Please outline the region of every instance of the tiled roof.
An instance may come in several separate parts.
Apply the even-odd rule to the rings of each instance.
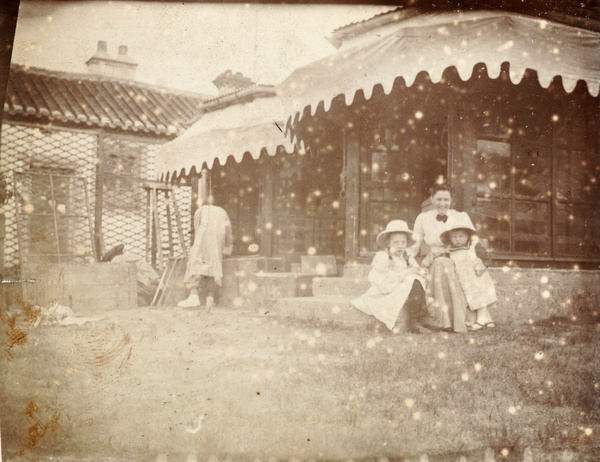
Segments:
[[[233,105],[246,103],[252,101],[257,98],[261,98],[275,95],[274,85],[253,85],[252,87],[237,90],[205,100],[201,111],[202,113],[211,112]]]
[[[124,131],[163,135],[174,135],[181,132],[198,118],[203,99],[202,95],[168,89],[128,80],[120,80],[92,75],[54,71],[12,64],[10,70],[4,106],[5,116],[17,116],[35,120],[79,125],[85,127],[120,129]]]

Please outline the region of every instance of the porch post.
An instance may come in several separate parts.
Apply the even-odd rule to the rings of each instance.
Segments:
[[[261,205],[259,210],[260,220],[260,255],[267,257],[271,257],[273,253],[273,244],[272,240],[273,232],[273,185],[274,175],[272,158],[264,155],[264,161],[262,164],[262,177],[263,175],[262,190],[259,192]]]
[[[210,173],[207,168],[203,168],[198,182],[198,203],[200,206],[212,191],[212,187],[209,186],[210,177]]]
[[[199,206],[198,207],[199,197],[199,176],[194,169],[190,174],[189,178],[191,186],[191,192],[190,217],[190,246],[193,244],[195,236],[194,223],[194,215]]]
[[[476,188],[477,182],[476,166],[477,144],[477,133],[475,124],[471,116],[465,112],[468,105],[461,105],[452,107],[449,115],[448,142],[449,168],[449,181],[454,189],[454,203],[457,209],[471,212],[475,208],[477,196]]]
[[[348,264],[351,260],[355,260],[359,255],[358,241],[359,223],[359,206],[360,202],[359,193],[360,153],[359,137],[355,128],[346,131],[343,145],[344,153],[346,160],[346,208],[345,231],[345,263]]]
[[[100,135],[96,135],[97,158],[98,162],[96,166],[95,191],[94,216],[94,240],[93,244],[96,249],[97,261],[100,261],[105,251],[104,244],[102,227],[103,211],[104,172],[103,169],[104,154],[103,149],[104,146]]]

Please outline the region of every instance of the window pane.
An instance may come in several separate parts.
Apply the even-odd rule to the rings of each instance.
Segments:
[[[145,202],[145,194],[135,181],[139,179],[142,168],[142,163],[139,159],[144,159],[146,144],[119,138],[106,137],[102,138],[102,150],[101,167],[104,180],[104,192],[103,196],[104,204],[114,209],[138,210]]]
[[[545,150],[529,146],[514,146],[515,154],[515,184],[514,189],[515,195],[529,197],[529,198],[546,199],[547,195],[549,178],[549,162],[546,156]]]
[[[510,152],[511,146],[509,143],[486,140],[477,140],[477,175],[478,183],[477,188],[478,194],[483,195],[491,193],[510,194]]]
[[[510,225],[509,200],[499,199],[492,199],[479,197],[477,200],[476,212],[472,218],[478,230],[478,235],[482,238],[488,239],[492,250],[496,252],[506,253],[510,252]]]
[[[556,198],[560,200],[585,200],[600,201],[600,157],[591,151],[560,149],[558,151],[559,165],[556,176]]]
[[[389,165],[388,153],[384,151],[376,151],[372,153],[371,172],[371,181],[375,182],[384,181],[388,180],[389,172]]]
[[[408,217],[409,209],[408,203],[394,202],[373,202],[363,203],[363,207],[368,209],[366,214],[365,221],[361,222],[360,237],[360,248],[361,252],[379,250],[376,241],[376,237],[380,231],[384,229],[388,222],[395,219],[406,219]]]
[[[596,257],[600,256],[600,209],[596,206],[565,204],[558,203],[556,207],[555,220],[555,231],[556,235],[555,244],[555,249],[558,256],[575,256]]]
[[[513,234],[514,242],[514,252],[528,254],[535,256],[546,256],[550,255],[550,244],[548,224],[548,204],[546,203],[523,201],[514,201],[514,230]]]

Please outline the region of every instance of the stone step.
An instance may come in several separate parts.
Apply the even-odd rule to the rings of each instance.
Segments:
[[[371,268],[370,264],[351,263],[344,266],[343,273],[344,277],[347,277],[359,279],[366,279],[368,275]]]
[[[331,321],[339,324],[352,326],[365,325],[373,320],[373,318],[361,312],[357,309],[351,306],[350,300],[354,297],[330,295],[320,295],[318,296],[295,298],[281,298],[275,305],[274,310],[279,316],[308,320]]]
[[[280,298],[293,297],[306,297],[312,295],[312,283],[314,276],[313,274],[295,273],[290,272],[270,273],[259,272],[254,274],[252,280],[255,284],[255,293],[254,298],[257,300],[275,300]]]
[[[315,277],[312,282],[312,289],[313,295],[341,295],[350,297],[362,295],[370,286],[370,285],[366,277],[345,277]]]
[[[316,276],[336,276],[338,275],[336,259],[335,259],[334,255],[303,255],[301,258],[301,272],[305,274],[312,274]]]

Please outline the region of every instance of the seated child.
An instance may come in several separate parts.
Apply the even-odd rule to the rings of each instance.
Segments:
[[[407,327],[410,332],[430,332],[421,323],[428,315],[425,299],[425,282],[418,264],[413,257],[409,256],[406,251],[407,245],[414,242],[413,234],[404,220],[392,220],[387,226],[385,230],[378,235],[376,240],[379,246],[387,248],[377,252],[373,260],[371,270],[368,277],[371,286],[366,293],[351,302],[353,306],[383,322],[392,331],[402,309],[406,309]]]
[[[479,330],[485,327],[495,327],[487,308],[497,302],[495,287],[486,267],[476,252],[472,237],[476,236],[476,231],[470,223],[456,223],[440,234],[440,239],[446,246],[449,257],[455,264],[456,273],[470,310],[476,312],[476,322],[471,324],[467,323],[467,329],[471,331]]]

